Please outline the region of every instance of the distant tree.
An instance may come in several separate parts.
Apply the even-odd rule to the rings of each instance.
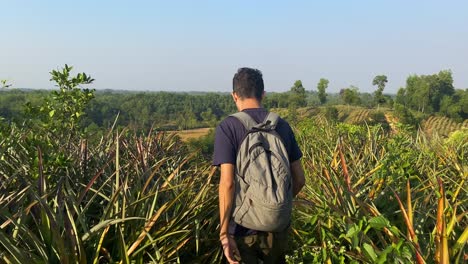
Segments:
[[[444,96],[453,96],[455,92],[455,87],[454,89],[453,83],[452,72],[448,70],[444,70],[439,72],[438,74],[431,75],[429,82],[429,86],[431,90],[430,98],[430,102],[434,111],[438,112],[440,109],[440,102]]]
[[[395,114],[398,118],[400,123],[401,123],[413,126],[413,127],[417,127],[418,126],[420,122],[411,112],[408,108],[400,104],[396,103],[394,108],[395,110]]]
[[[196,127],[197,121],[195,114],[187,108],[182,112],[180,112],[176,118],[177,126],[179,130],[184,130],[194,128]]]
[[[360,103],[359,93],[359,89],[356,87],[352,85],[348,88],[342,89],[340,92],[340,96],[345,104],[351,105],[353,104],[355,105]]]
[[[401,94],[404,94],[405,105],[410,108],[425,113],[439,112],[442,100],[446,96],[453,96],[455,92],[453,85],[453,80],[451,71],[445,70],[446,71],[441,71],[437,74],[429,75],[412,75],[407,78],[406,86]],[[397,95],[397,102],[400,103],[404,100]],[[444,104],[447,104],[447,99],[445,99]]]
[[[374,106],[375,106],[374,99],[374,95],[370,93],[366,92],[362,92],[364,93],[358,93],[359,98],[358,103],[359,105],[370,108]]]
[[[268,93],[262,103],[263,103],[264,107],[268,108],[284,108],[288,107],[289,103],[289,98],[283,93]]]
[[[325,104],[327,100],[327,95],[326,90],[328,86],[329,82],[327,79],[323,78],[321,78],[317,86],[318,92],[318,96],[321,104]]]
[[[462,89],[454,91],[456,92],[451,96],[446,95],[442,99],[440,103],[440,113],[448,117],[455,119],[456,121],[461,122],[468,118],[468,90],[460,90]]]
[[[383,91],[387,82],[388,82],[387,77],[386,75],[376,75],[373,80],[372,85],[377,85],[377,89],[374,94],[374,99],[376,104],[378,105],[382,103],[385,103],[385,99],[383,95]]]
[[[468,89],[464,89],[466,90],[457,90],[457,95],[459,92],[460,96],[459,105],[461,106],[461,110],[460,115],[463,119],[468,119]]]
[[[215,126],[215,125],[217,121],[216,117],[213,113],[212,109],[210,108],[208,108],[208,109],[200,114],[204,122],[209,126]]]
[[[457,119],[459,118],[458,113],[461,109],[459,105],[455,103],[452,97],[450,96],[444,96],[441,101],[440,104],[440,112],[446,116],[448,116],[452,118]]]
[[[400,88],[397,93],[397,94],[395,98],[395,104],[399,104],[405,106],[406,108],[408,99],[406,96],[406,89],[404,88]]]
[[[407,98],[407,106],[412,109],[422,112],[430,112],[434,111],[430,108],[429,99],[430,89],[425,77],[414,75],[407,78],[407,84],[405,94]]]
[[[306,105],[306,93],[305,89],[302,84],[301,80],[297,80],[291,88],[290,91],[290,103],[293,107],[297,108],[298,107],[302,107]]]

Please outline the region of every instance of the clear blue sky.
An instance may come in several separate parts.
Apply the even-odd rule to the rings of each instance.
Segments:
[[[400,0],[386,1],[271,1],[238,0],[144,1],[24,1],[0,0],[0,79],[9,79],[16,88],[53,88],[48,72],[67,63],[75,67],[76,72],[86,72],[95,78],[94,89],[107,89],[186,91],[230,91],[233,73],[241,66],[256,67],[263,71],[267,91],[287,91],[296,80],[302,80],[306,90],[315,90],[318,80],[323,77],[330,80],[329,91],[334,92],[353,84],[363,91],[373,91],[372,78],[379,73],[388,76],[387,92],[396,92],[410,74],[431,74],[443,69],[452,69],[456,88],[468,88],[468,1],[404,1]]]

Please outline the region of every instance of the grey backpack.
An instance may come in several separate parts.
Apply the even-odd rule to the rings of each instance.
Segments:
[[[233,220],[237,223],[247,228],[260,231],[277,232],[282,231],[289,226],[291,217],[293,193],[292,192],[292,180],[288,155],[287,151],[281,138],[275,130],[279,117],[276,113],[269,113],[263,122],[258,124],[248,113],[240,112],[232,115],[240,120],[248,131],[240,146],[237,155],[235,171],[235,179],[236,187],[233,212]]]

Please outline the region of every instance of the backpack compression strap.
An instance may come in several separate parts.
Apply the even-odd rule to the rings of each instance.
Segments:
[[[270,112],[268,114],[265,119],[262,123],[258,123],[248,114],[244,112],[237,112],[237,113],[230,115],[237,118],[244,126],[248,131],[252,130],[252,128],[267,129],[275,129],[278,122],[279,117],[276,113]]]

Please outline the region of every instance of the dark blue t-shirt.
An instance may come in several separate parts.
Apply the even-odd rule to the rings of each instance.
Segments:
[[[238,150],[247,132],[243,124],[236,117],[229,116],[220,123],[216,129],[214,147],[213,165],[218,166],[222,164],[227,163],[235,165]],[[275,129],[282,139],[288,153],[290,162],[298,160],[302,157],[302,153],[299,148],[293,132],[289,124],[284,119],[280,118]],[[267,109],[260,108],[243,109],[243,111],[249,114],[256,122],[260,123],[264,121],[268,113]],[[251,234],[256,232],[239,225],[230,227],[230,233],[239,236]]]

